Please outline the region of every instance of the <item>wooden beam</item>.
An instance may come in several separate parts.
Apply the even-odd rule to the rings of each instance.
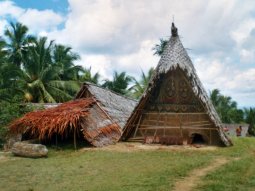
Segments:
[[[139,120],[136,126],[135,132],[133,137],[135,137],[137,132],[138,127],[139,127],[142,116],[142,114],[140,114]]]
[[[202,123],[210,123],[210,121],[193,121],[191,122],[186,123],[189,124],[196,124],[199,123],[197,124]]]
[[[144,133],[142,131],[143,129],[142,128],[138,128],[142,136],[144,137]]]
[[[167,120],[167,116],[165,114],[164,119],[164,126],[165,128],[167,125],[166,124]],[[163,134],[165,137],[165,133],[166,129],[164,128],[163,130]]]
[[[212,124],[208,124],[210,123],[206,124],[189,124],[191,125],[187,124],[183,124],[183,126],[189,126],[194,127],[207,126],[212,126]]]
[[[181,115],[178,115],[180,128],[180,134],[183,139],[183,133],[182,126],[182,122]]]
[[[211,135],[211,129],[210,132],[210,146],[212,144]]]
[[[74,128],[74,146],[75,152],[77,148],[76,137],[76,128]]]
[[[147,130],[162,129],[178,129],[181,127],[177,126],[156,126],[152,127],[148,126],[149,127],[143,127],[145,128],[140,127],[139,130]],[[207,130],[211,130],[209,129],[213,130],[217,130],[216,128],[212,128],[208,127],[209,128],[203,127],[205,128],[201,127],[197,127],[191,128],[193,127],[188,127],[182,126],[183,129],[194,129]]]
[[[111,122],[112,120],[113,125],[115,123],[119,126],[116,122],[113,121],[113,120],[108,114],[100,105],[101,104],[98,104],[97,100],[93,97],[92,97],[96,104],[99,108],[106,116]]]
[[[178,114],[183,115],[205,115],[208,114],[204,112],[194,113],[181,113],[167,112],[160,112],[161,114],[174,115]],[[145,110],[144,114],[154,114],[154,115],[159,113],[157,112],[148,112],[150,111],[146,112]]]
[[[57,133],[55,137],[55,143],[57,147],[58,143]]]
[[[154,139],[156,135],[158,129],[156,129],[154,135]]]

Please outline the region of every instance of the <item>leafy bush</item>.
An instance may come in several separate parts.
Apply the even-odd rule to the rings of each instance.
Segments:
[[[11,121],[21,116],[26,113],[35,109],[35,108],[30,105],[23,105],[16,103],[12,103],[4,101],[0,101],[0,149],[3,145],[4,144],[8,129],[7,126]]]
[[[251,135],[255,136],[255,108],[245,108],[244,110],[245,118],[245,122],[249,124],[249,128],[248,131],[249,135]]]

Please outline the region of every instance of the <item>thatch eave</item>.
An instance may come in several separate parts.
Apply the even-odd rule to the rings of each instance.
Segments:
[[[93,145],[98,147],[114,143],[118,141],[121,135],[121,131],[119,125],[111,120],[111,119],[99,105],[97,101],[93,98],[86,98],[84,99],[78,99],[64,103],[56,107],[39,111],[36,111],[28,113],[22,117],[12,122],[9,127],[10,133],[15,134],[19,133],[23,134],[27,133],[31,138],[38,138],[42,140],[50,139],[55,135],[59,135],[63,137],[67,135],[71,136],[73,135],[75,140],[77,133],[82,132],[85,139]]]

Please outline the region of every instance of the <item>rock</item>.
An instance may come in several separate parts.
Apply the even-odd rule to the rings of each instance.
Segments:
[[[5,144],[4,145],[4,150],[7,151],[11,149],[13,145],[17,142],[20,142],[22,138],[22,135],[20,134],[16,134],[18,135],[9,135],[7,138],[7,140]]]
[[[32,144],[20,142],[16,142],[13,146],[11,150],[14,155],[18,156],[34,158],[45,157],[47,157],[48,152],[48,148],[47,150],[46,146],[39,144]]]

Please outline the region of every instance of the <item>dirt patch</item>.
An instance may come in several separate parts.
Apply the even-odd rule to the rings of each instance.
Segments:
[[[203,168],[196,169],[192,171],[191,172],[188,176],[181,180],[177,181],[173,190],[174,191],[189,191],[193,190],[200,181],[202,177],[224,165],[230,161],[226,158],[216,158],[212,163],[207,166]],[[235,158],[234,160],[239,160],[239,158]]]
[[[120,142],[114,145],[110,145],[99,148],[92,147],[88,148],[84,148],[80,150],[82,151],[101,150],[108,151],[125,152],[144,151],[160,150],[169,151],[173,151],[180,150],[178,151],[185,150],[199,150],[212,151],[217,149],[219,148],[214,146],[196,145],[170,145],[170,146],[155,144],[150,144],[134,143],[124,142]]]

